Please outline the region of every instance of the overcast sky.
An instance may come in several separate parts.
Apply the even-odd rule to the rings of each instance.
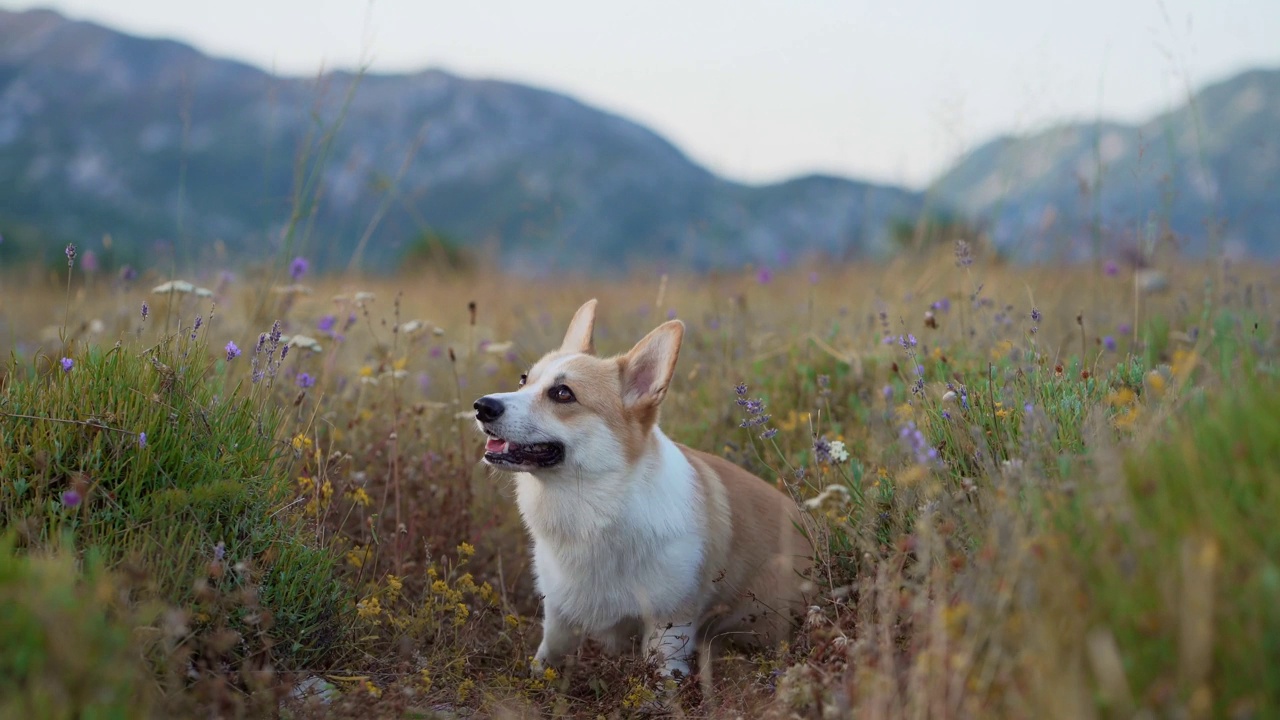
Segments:
[[[745,0],[649,0],[643,3],[506,0],[226,0],[49,0],[34,3],[0,0],[9,9],[44,6],[140,35],[175,37],[214,55],[234,57],[283,74],[312,74],[321,68],[368,66],[379,73],[439,67],[467,76],[509,79],[553,89],[642,122],[671,139],[697,161],[735,180],[768,181],[818,171],[920,187],[966,149],[1001,132],[1025,132],[1062,118],[1138,120],[1182,102],[1188,85],[1197,86],[1254,66],[1280,67],[1280,0],[899,0],[794,0],[768,3]]]

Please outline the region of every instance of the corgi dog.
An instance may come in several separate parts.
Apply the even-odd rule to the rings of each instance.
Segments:
[[[593,298],[576,311],[560,347],[544,356],[522,378],[519,390],[487,395],[474,402],[477,424],[486,437],[484,463],[514,475],[517,505],[531,538],[536,587],[544,602],[543,636],[533,661],[534,673],[559,663],[589,637],[614,655],[641,640],[644,653],[668,676],[688,676],[697,663],[705,673],[713,642],[765,647],[784,641],[807,606],[802,592],[813,555],[796,504],[773,486],[724,459],[674,443],[658,428],[659,408],[671,384],[685,329],[678,319],[663,323],[622,356],[596,357],[593,342],[596,302]]]

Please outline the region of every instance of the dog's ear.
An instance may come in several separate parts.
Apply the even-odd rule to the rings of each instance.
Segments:
[[[655,407],[662,402],[674,373],[685,328],[683,321],[673,320],[661,325],[646,336],[622,358],[622,383],[624,404],[628,407],[646,406]]]
[[[561,346],[560,351],[590,354],[594,354],[593,335],[595,315],[597,300],[593,298],[582,305],[576,312],[571,321]]]

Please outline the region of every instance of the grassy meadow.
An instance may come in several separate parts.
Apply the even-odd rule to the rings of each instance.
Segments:
[[[272,269],[215,268],[185,277],[86,273],[75,260],[46,274],[0,275],[0,518],[0,717],[618,717],[650,712],[661,697],[672,714],[694,717],[913,718],[1280,717],[1280,388],[1276,267],[1162,260],[1167,289],[1142,293],[1128,266],[1021,267],[947,248],[879,264],[745,270],[702,276],[637,272],[623,279],[521,279],[480,271],[382,277],[318,276],[281,258]],[[816,558],[814,603],[792,643],[775,655],[717,658],[713,677],[668,688],[637,658],[606,658],[588,646],[565,671],[531,678],[526,665],[540,640],[539,607],[510,480],[484,469],[470,404],[483,393],[516,387],[520,373],[559,341],[574,310],[589,297],[600,298],[595,344],[601,353],[621,352],[669,316],[689,326],[660,424],[673,439],[726,456],[790,493],[805,509]],[[159,294],[153,288],[176,278],[194,284]]]

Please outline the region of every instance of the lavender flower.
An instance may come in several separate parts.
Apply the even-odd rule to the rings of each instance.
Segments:
[[[1033,322],[1039,323],[1042,319],[1042,315],[1036,307],[1031,310],[1030,316]]]
[[[899,430],[900,437],[905,440],[917,463],[923,465],[930,465],[937,457],[937,450],[928,444],[927,440],[913,421],[909,421]]]
[[[945,313],[950,311],[951,306],[951,302],[949,298],[943,298],[931,304],[931,309]]]
[[[290,267],[290,276],[293,282],[299,281],[304,274],[308,271],[309,265],[309,261],[304,258],[299,256],[294,258]]]
[[[61,359],[60,363],[64,373],[69,373],[73,368],[74,364],[74,360],[70,358],[65,357]]]
[[[668,310],[667,315],[668,320],[676,319],[677,315],[677,311],[673,308]]]
[[[149,306],[147,302],[143,301],[141,305],[141,316],[144,321],[149,317]]]
[[[219,541],[214,548],[214,559],[219,562],[225,559],[225,544],[223,541]]]
[[[139,449],[145,448],[147,443],[147,435],[145,431],[139,433],[138,438],[138,445]]]
[[[967,267],[971,265],[973,261],[972,253],[970,245],[965,239],[957,239],[955,242],[955,247],[954,251],[957,267]]]
[[[761,439],[765,440],[769,440],[773,438],[778,432],[778,428],[769,428],[760,434]]]
[[[68,267],[72,266],[77,256],[77,248],[73,243],[69,243],[66,247],[64,252],[68,262]]]
[[[315,383],[315,379],[307,373],[303,372],[298,375],[295,381],[296,385],[300,388],[305,389],[312,387]]]
[[[72,508],[78,506],[82,500],[82,496],[77,490],[72,489],[64,492],[61,497],[62,504],[68,508]]]
[[[1109,260],[1104,264],[1104,274],[1109,277],[1115,277],[1119,272],[1119,268],[1115,261]]]
[[[1117,341],[1112,335],[1108,335],[1103,338],[1103,344],[1106,350],[1110,352],[1115,352],[1117,349]]]
[[[757,281],[762,285],[767,285],[773,280],[773,273],[768,267],[762,267],[757,274]]]
[[[823,437],[814,438],[813,447],[816,459],[820,462],[831,462],[831,444]]]
[[[119,275],[120,280],[125,283],[129,283],[136,279],[137,275],[136,269],[129,265],[126,265],[121,268]]]
[[[226,355],[226,360],[229,362],[233,360],[241,354],[241,351],[233,341],[228,341],[225,347]]]
[[[331,314],[323,317],[317,322],[317,328],[321,333],[332,334],[333,331],[336,324],[336,316]]]

